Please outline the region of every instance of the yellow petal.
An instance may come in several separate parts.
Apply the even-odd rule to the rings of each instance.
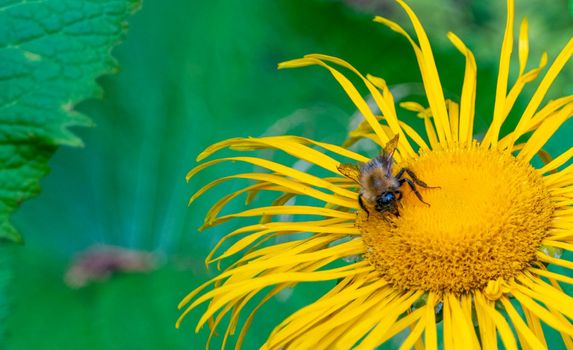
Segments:
[[[573,175],[573,165],[569,165],[564,169],[558,172],[544,176],[543,179],[546,184],[547,188],[558,188],[572,184],[573,182],[571,178]],[[563,207],[563,204],[558,205]],[[571,204],[564,204],[565,206]]]
[[[308,156],[307,152],[309,152],[315,157],[321,161],[315,163],[320,166],[323,161],[327,164],[331,164],[333,160],[326,158],[325,154],[314,149],[304,146],[310,144],[315,145],[332,152],[357,161],[363,162],[369,159],[349,150],[336,145],[321,142],[298,136],[270,136],[272,137],[252,138],[246,138],[232,139],[232,142],[223,141],[207,148],[198,158],[199,161],[219,150],[226,147],[233,149],[244,150],[249,150],[273,148],[281,150],[294,156],[314,163],[313,158]],[[298,145],[296,149],[291,148],[293,144]]]
[[[524,147],[519,154],[518,158],[528,161],[538,152],[560,126],[568,119],[573,116],[573,105],[564,108],[552,116],[547,118],[529,139]]]
[[[282,194],[277,197],[272,201],[271,206],[281,206],[288,205],[286,204],[298,194],[296,193],[291,193],[287,190]],[[264,215],[259,219],[259,223],[263,224],[267,223],[272,222],[273,218],[273,215]],[[336,205],[326,202],[323,207],[331,209],[336,206]]]
[[[319,65],[327,69],[333,76],[341,86],[358,109],[369,123],[376,134],[383,144],[384,143],[388,142],[388,138],[383,131],[367,103],[353,85],[346,77],[336,70],[319,60],[311,58],[303,58],[284,62],[279,65],[279,69],[286,68],[291,68],[312,65]]]
[[[247,150],[266,149],[270,148],[280,150],[299,159],[305,160],[337,174],[336,165],[340,162],[310,147],[305,146],[306,140],[298,137],[282,136],[277,137],[251,138],[237,138],[223,141],[215,144],[209,147],[198,156],[196,160],[200,161],[221,149],[228,147],[240,150]]]
[[[384,288],[384,290],[364,295],[341,308],[335,313],[325,314],[325,320],[315,327],[312,327],[304,336],[304,347],[302,341],[297,348],[316,348],[322,344],[327,339],[321,340],[323,336],[327,335],[332,329],[336,329],[340,326],[345,327],[353,324],[365,317],[372,309],[380,305],[393,291],[389,288]]]
[[[520,27],[518,47],[519,55],[519,64],[520,66],[519,71],[519,75],[522,75],[526,67],[529,50],[528,31],[528,22],[526,17],[524,17],[521,23]]]
[[[399,135],[401,136],[399,140],[400,143],[398,149],[403,156],[406,155],[412,156],[416,154],[404,136],[399,124],[396,112],[393,98],[390,91],[385,84],[380,84],[381,79],[371,76],[365,77],[346,61],[335,57],[317,54],[312,54],[304,57],[314,58],[323,61],[331,62],[344,67],[350,70],[358,76],[365,84],[383,115],[391,130],[393,135]],[[382,89],[384,94],[384,97],[371,81],[372,80],[377,81]]]
[[[544,246],[545,245],[548,245],[554,247],[560,248],[571,251],[573,252],[573,244],[564,242],[555,241],[550,239],[547,239],[543,241]]]
[[[559,259],[551,257],[548,256],[543,253],[538,251],[536,255],[542,261],[548,263],[553,264],[564,267],[569,269],[573,269],[573,262],[563,259]]]
[[[457,347],[457,341],[458,337],[454,335],[454,326],[452,320],[452,316],[449,298],[444,298],[443,303],[443,334],[444,350],[455,350]]]
[[[441,149],[441,147],[437,137],[436,134],[435,130],[432,124],[432,122],[430,118],[424,118],[424,123],[426,131],[428,137],[433,150],[437,150]]]
[[[355,322],[350,327],[346,327],[347,331],[338,339],[336,339],[334,348],[341,349],[348,349],[352,348],[362,339],[364,340],[356,347],[359,348],[368,349],[369,344],[365,344],[364,341],[366,340],[365,335],[372,333],[372,329],[378,325],[383,318],[381,315],[387,315],[386,322],[394,323],[397,317],[397,316],[385,313],[391,306],[402,301],[408,296],[402,295],[398,292],[392,289],[391,293],[383,298],[378,298],[378,303],[372,307],[359,318],[359,322]],[[369,342],[372,338],[370,336]]]
[[[487,309],[489,307],[488,302],[483,296],[480,292],[475,292],[474,297],[474,302],[476,313],[477,318],[479,325],[480,338],[484,349],[490,349],[497,350],[497,338],[495,325],[493,321],[489,316]],[[483,301],[478,303],[478,300]]]
[[[547,164],[538,170],[541,174],[545,174],[554,170],[566,163],[572,158],[573,158],[573,146],[552,161]]]
[[[553,314],[543,307],[538,304],[529,297],[519,291],[515,291],[512,293],[522,306],[524,308],[530,311],[551,327],[561,332],[564,332],[570,335],[573,335],[573,328],[570,324],[564,323],[553,315]]]
[[[464,313],[460,305],[460,301],[453,295],[451,294],[447,296],[451,314],[452,321],[456,328],[456,332],[454,336],[457,337],[457,344],[465,349],[473,349],[477,343],[477,339],[474,332],[472,323],[471,316]]]
[[[450,32],[447,36],[454,45],[466,58],[466,64],[460,104],[459,135],[459,140],[462,145],[467,145],[471,143],[473,139],[473,128],[475,109],[476,86],[477,74],[477,65],[473,54],[455,34]]]
[[[256,290],[243,297],[239,302],[232,304],[228,304],[228,306],[232,306],[232,313],[223,342],[222,348],[224,348],[227,339],[229,335],[234,333],[239,320],[240,313],[245,306],[260,290]],[[273,296],[277,294],[287,287],[294,286],[290,283],[284,283],[276,286],[260,301],[250,314],[246,321],[245,321],[235,347],[239,349],[248,328],[257,310],[267,301]],[[306,271],[304,270],[312,271],[318,267],[315,263],[299,264],[295,267],[287,265],[277,269],[273,272],[277,273],[289,271]],[[223,317],[227,307],[217,315],[217,320],[219,320]]]
[[[352,159],[359,162],[366,162],[370,159],[347,149],[343,148],[339,146],[326,143],[309,140],[309,142],[311,142],[316,145],[334,153],[341,155],[350,159]]]
[[[481,144],[485,147],[497,148],[497,143],[501,126],[505,120],[506,101],[506,97],[510,64],[510,60],[512,51],[513,43],[514,4],[514,0],[507,0],[507,15],[505,31],[501,50],[495,100],[493,119],[489,129],[484,138]]]
[[[358,275],[356,278],[347,278],[339,283],[330,291],[315,302],[299,310],[287,318],[277,327],[272,332],[267,342],[272,348],[280,348],[300,335],[316,331],[320,334],[326,334],[339,325],[343,324],[354,317],[360,317],[363,310],[358,310],[354,307],[348,307],[356,301],[362,299],[364,300],[371,299],[377,302],[379,298],[389,294],[392,290],[383,288],[385,283],[374,283],[363,285],[366,281],[365,276]],[[332,315],[328,322],[324,322],[320,323],[321,320]],[[365,311],[373,306],[371,305],[366,305]],[[354,314],[349,315],[347,311]],[[320,341],[320,335],[317,340]]]
[[[547,270],[543,270],[538,268],[529,268],[530,271],[534,272],[539,275],[557,280],[568,284],[573,285],[573,278],[565,275],[553,272]]]
[[[484,298],[480,294],[476,294],[476,302],[493,322],[497,329],[504,345],[506,349],[511,350],[518,350],[517,345],[513,334],[507,322],[503,316],[492,306],[485,302]]]
[[[531,132],[538,128],[541,123],[548,117],[552,115],[560,109],[573,102],[573,95],[567,96],[550,101],[533,116],[530,121],[525,127],[528,130],[525,132]]]
[[[399,316],[409,308],[410,308],[413,302],[420,298],[424,293],[420,291],[415,292],[410,292],[406,293],[401,297],[399,299],[388,304],[377,317],[378,319],[375,326],[365,338],[361,342],[358,348],[365,349],[371,349],[380,345],[381,341]],[[344,348],[348,347],[356,338],[349,337],[350,341],[348,342],[341,341],[340,345]],[[360,333],[353,332],[355,335]]]
[[[360,296],[346,305],[340,305],[329,310],[325,310],[324,317],[327,321],[315,328],[313,327],[301,335],[300,339],[296,340],[291,344],[292,348],[312,349],[317,348],[322,348],[326,349],[336,347],[340,347],[340,343],[346,334],[351,330],[359,335],[368,331],[359,329],[366,324],[371,324],[377,321],[369,316],[376,315],[377,310],[381,310],[390,302],[396,299],[397,292],[390,288],[384,287],[375,290],[369,294]],[[328,339],[339,332],[342,328],[346,331],[332,339]],[[307,326],[306,318],[299,321]],[[330,323],[335,327],[329,327]]]
[[[573,319],[573,298],[560,291],[559,291],[550,285],[537,278],[535,282],[527,278],[519,278],[520,282],[524,283],[527,287],[519,285],[516,287],[523,293],[533,298],[542,302],[549,308],[552,308],[558,310],[566,316]]]
[[[567,350],[572,350],[573,348],[573,338],[569,335],[565,333],[561,332],[560,333],[560,334],[563,340],[565,346]],[[551,312],[563,322],[567,323],[569,321],[565,319],[563,315],[557,310],[553,309],[550,309]],[[550,278],[549,279],[549,280],[554,287],[560,291],[563,292],[563,291],[559,284],[554,279]]]
[[[203,169],[219,163],[231,161],[236,161],[248,163],[268,169],[282,175],[291,177],[307,184],[331,190],[335,193],[351,198],[356,198],[356,193],[341,188],[323,179],[278,163],[259,158],[249,157],[230,157],[228,158],[222,158],[209,161],[199,165],[190,171],[188,173],[186,177],[188,180]]]
[[[235,254],[241,251],[257,240],[264,236],[277,231],[273,230],[265,230],[250,234],[236,242],[223,253],[219,257],[212,259],[208,261],[209,263],[214,262]],[[306,232],[320,233],[328,233],[332,235],[332,240],[346,236],[349,232],[353,232],[355,234],[359,234],[358,230],[354,229],[345,227],[340,228],[332,227],[315,227],[308,230],[308,226]],[[290,233],[304,232],[304,231],[293,231]],[[355,247],[362,248],[359,244],[363,244],[361,242]],[[358,249],[355,253],[359,253],[362,251]],[[352,256],[352,253],[347,254]],[[341,235],[336,235],[338,233]]]
[[[526,344],[521,343],[522,347],[527,345],[533,349],[545,349],[547,348],[535,335],[525,323],[519,315],[511,303],[505,296],[500,299],[517,332],[522,336],[526,343]]]
[[[523,312],[527,320],[527,323],[529,327],[533,332],[537,338],[541,341],[545,349],[546,347],[547,349],[547,344],[545,338],[544,332],[541,325],[539,318],[537,317],[527,309],[523,309]]]
[[[382,343],[392,338],[409,326],[416,322],[425,314],[426,310],[425,308],[419,308],[411,312],[410,312],[405,316],[396,321],[392,327],[388,331],[380,341]],[[435,329],[435,322],[434,327]]]
[[[273,148],[282,151],[299,159],[304,160],[328,170],[336,174],[337,174],[337,169],[338,161],[328,156],[323,152],[320,152],[312,148],[306,146],[296,141],[287,141],[280,137],[278,138],[265,138],[257,139],[255,138],[247,139],[248,143],[258,144],[268,146],[264,148]]]
[[[399,103],[400,107],[401,107],[407,110],[413,111],[419,113],[423,113],[430,112],[427,114],[431,115],[431,110],[428,108],[423,107],[420,103],[412,101],[404,101]]]
[[[421,335],[424,330],[426,324],[424,315],[422,316],[420,320],[417,322],[415,326],[410,332],[404,341],[401,345],[399,349],[402,350],[410,350],[412,346],[416,343],[421,336]]]
[[[426,304],[421,310],[425,310],[425,337],[424,342],[427,350],[438,350],[438,343],[436,326],[435,313],[435,309],[437,298],[436,294],[429,291]]]
[[[264,297],[253,309],[245,321],[242,327],[236,343],[236,349],[241,349],[244,339],[257,311],[268,301],[273,297],[278,294],[291,284],[283,284],[277,286]]]
[[[268,184],[262,183],[258,183],[253,185],[247,186],[237,191],[230,194],[224,196],[215,203],[208,211],[205,216],[204,221],[204,225],[208,225],[220,212],[230,201],[244,193],[253,193],[250,191],[255,191],[263,189],[272,190],[272,187],[278,187]],[[198,230],[201,231],[205,226]],[[246,202],[248,202],[249,200],[248,196]]]
[[[573,53],[573,37],[559,54],[545,75],[526,108],[518,124],[515,129],[512,144],[527,130],[527,127],[542,101],[545,95],[555,79],[561,71],[564,66],[568,61]]]
[[[356,214],[331,209],[309,206],[295,206],[291,206],[273,207],[275,206],[255,208],[243,211],[238,213],[222,216],[213,220],[210,226],[214,226],[234,218],[243,217],[248,217],[270,215],[315,215],[336,218],[354,219]]]
[[[271,174],[257,173],[244,173],[220,178],[206,185],[194,194],[189,201],[189,205],[206,191],[219,184],[232,179],[245,179],[265,182],[280,186],[282,191],[305,195],[330,203],[349,208],[357,209],[357,204],[355,200],[350,200],[346,198],[328,194],[296,181],[294,181],[284,177]]]
[[[421,150],[429,150],[429,148],[425,141],[422,138],[413,128],[406,123],[400,121],[400,125],[405,134],[412,139]]]
[[[197,306],[214,297],[220,296],[217,301],[209,304],[208,308],[202,315],[197,324],[196,331],[198,331],[207,320],[222,307],[230,301],[253,290],[260,289],[272,285],[288,282],[321,281],[338,279],[350,275],[371,270],[371,266],[365,266],[361,268],[357,268],[350,265],[351,267],[347,266],[323,271],[303,272],[287,272],[279,274],[248,279],[233,284],[229,286],[222,286],[216,289],[210,291],[197,298],[185,311],[181,317]]]
[[[459,138],[459,128],[458,124],[459,120],[459,105],[453,101],[452,101],[448,99],[446,101],[450,124],[451,129],[452,139],[454,142],[458,142]]]
[[[528,72],[524,75],[519,76],[516,82],[510,91],[506,98],[505,105],[504,116],[504,120],[508,116],[521,92],[526,84],[536,79],[539,75],[541,71],[546,65],[546,54],[544,53],[540,62],[540,66]]]
[[[443,95],[443,91],[429,41],[424,29],[422,25],[415,14],[408,5],[401,0],[397,0],[398,4],[405,10],[413,25],[420,44],[422,62],[418,62],[420,66],[424,66],[422,76],[429,103],[432,110],[436,125],[436,129],[440,142],[447,144],[451,141],[451,133],[445,100]]]

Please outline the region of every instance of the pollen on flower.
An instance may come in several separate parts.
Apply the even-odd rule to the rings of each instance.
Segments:
[[[459,293],[485,288],[490,281],[511,279],[529,266],[536,258],[536,252],[547,235],[554,209],[549,193],[545,187],[541,176],[529,164],[518,159],[509,153],[476,147],[425,152],[415,159],[407,160],[397,167],[406,166],[413,170],[419,178],[438,189],[419,189],[429,206],[419,201],[409,189],[405,186],[400,216],[358,213],[357,225],[364,235],[367,260],[378,269],[383,278],[402,290],[426,290]]]

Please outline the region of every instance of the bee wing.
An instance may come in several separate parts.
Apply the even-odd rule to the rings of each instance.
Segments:
[[[383,150],[381,154],[383,157],[389,160],[392,158],[395,151],[397,147],[399,139],[399,134],[396,134],[386,145]]]
[[[337,166],[338,170],[341,174],[357,183],[359,183],[360,173],[360,166],[356,164],[346,163],[345,164],[342,163]]]

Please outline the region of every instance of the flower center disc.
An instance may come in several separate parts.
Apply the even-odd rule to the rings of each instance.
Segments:
[[[536,253],[550,226],[553,212],[552,202],[541,177],[528,163],[521,161],[509,154],[496,151],[473,148],[426,152],[417,158],[396,166],[395,172],[402,166],[410,167],[419,179],[431,186],[440,186],[434,189],[417,188],[429,206],[419,201],[406,183],[402,187],[403,197],[398,218],[390,213],[381,214],[371,210],[369,215],[360,210],[357,221],[367,247],[366,257],[389,282],[402,289],[416,289],[460,293],[484,288],[490,280],[510,279],[530,265],[536,258]]]

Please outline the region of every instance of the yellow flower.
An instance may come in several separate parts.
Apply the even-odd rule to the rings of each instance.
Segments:
[[[191,202],[211,188],[232,179],[250,179],[256,183],[222,198],[209,210],[203,227],[210,227],[234,218],[259,217],[261,222],[234,230],[221,240],[207,259],[207,264],[243,253],[229,268],[185,297],[178,306],[184,309],[177,326],[189,311],[207,302],[207,309],[197,322],[197,331],[208,321],[212,335],[225,316],[230,316],[223,342],[239,328],[238,348],[258,308],[279,292],[300,282],[333,280],[332,289],[315,302],[295,312],[276,327],[268,337],[263,349],[373,349],[405,330],[409,330],[401,348],[436,349],[440,339],[446,349],[497,349],[498,335],[507,349],[547,349],[542,323],[560,332],[566,349],[573,349],[573,298],[562,291],[559,282],[573,284],[573,278],[547,269],[548,264],[572,270],[573,263],[557,254],[562,250],[573,251],[573,165],[565,166],[573,156],[573,147],[552,161],[541,149],[553,134],[573,113],[573,95],[542,103],[551,85],[573,53],[573,39],[556,57],[541,80],[514,130],[501,138],[500,129],[525,85],[535,80],[547,64],[547,56],[543,54],[539,66],[527,71],[528,47],[527,20],[521,22],[518,44],[519,74],[511,89],[508,82],[514,34],[514,0],[507,1],[507,24],[502,45],[492,124],[480,142],[473,135],[477,67],[472,53],[453,32],[448,37],[465,58],[466,65],[460,102],[445,99],[427,35],[413,11],[402,1],[398,0],[413,23],[417,41],[395,22],[379,17],[374,19],[405,37],[414,48],[429,104],[428,109],[412,101],[400,104],[404,108],[416,111],[424,120],[428,143],[413,128],[398,119],[393,96],[382,78],[362,75],[345,61],[324,55],[310,55],[280,64],[280,68],[320,65],[331,73],[366,119],[364,123],[352,132],[346,145],[365,137],[383,147],[398,134],[393,173],[407,166],[419,179],[438,188],[418,187],[424,203],[405,185],[397,214],[374,210],[371,204],[358,205],[359,186],[355,180],[360,175],[340,166],[345,162],[364,163],[370,160],[344,147],[292,136],[232,139],[215,144],[198,156],[200,161],[222,149],[247,150],[276,149],[321,168],[329,176],[320,176],[261,158],[244,156],[221,158],[205,162],[189,172],[188,179],[207,167],[224,162],[246,162],[268,171],[225,176],[205,186],[191,198]],[[271,205],[219,216],[224,205],[241,194],[252,196],[261,190],[279,194]],[[346,76],[336,69],[346,68],[363,82],[382,114],[373,111]],[[313,197],[315,205],[287,205],[291,197]],[[243,323],[239,324],[240,313],[254,297],[258,302]],[[231,238],[235,242],[216,258],[214,252]],[[530,161],[538,154],[545,164],[535,169]],[[280,214],[302,219],[285,222],[276,219]],[[280,243],[271,239],[288,234],[290,239]],[[265,297],[255,298],[260,291]]]

